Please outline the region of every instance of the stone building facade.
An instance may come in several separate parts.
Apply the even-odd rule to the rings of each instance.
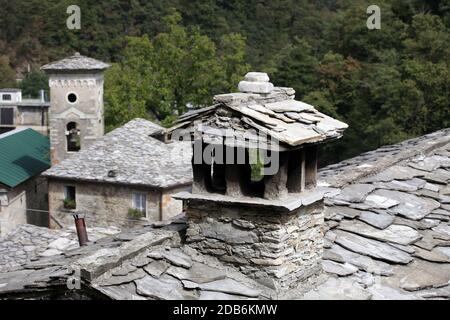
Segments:
[[[182,213],[183,209],[182,202],[171,199],[171,195],[184,190],[189,189],[190,186],[164,190],[143,186],[139,186],[89,182],[53,179],[49,178],[49,205],[52,216],[52,227],[70,226],[73,225],[73,213],[84,214],[88,227],[107,227],[111,226],[120,227],[133,227],[140,224],[165,220]],[[146,210],[141,217],[137,218],[129,215],[129,210],[134,209],[134,195],[144,195]],[[76,194],[76,209],[65,209],[64,204],[67,187],[74,187]]]
[[[48,188],[46,179],[39,177],[35,177],[11,189],[2,187],[0,186],[0,237],[5,235],[12,231],[18,226],[24,224],[32,224],[38,226],[48,227],[50,224],[47,213],[48,207]]]
[[[46,100],[45,95],[43,90],[40,91],[40,99],[23,99],[21,89],[0,89],[0,134],[6,132],[19,128],[30,128],[44,135],[48,135],[49,131],[48,122],[49,122],[48,115],[50,103]]]
[[[87,226],[112,226],[125,227],[168,219],[183,212],[183,202],[171,198],[172,194],[191,189],[192,179],[192,170],[189,165],[192,154],[189,143],[175,143],[167,145],[150,136],[154,132],[163,128],[153,123],[142,119],[135,119],[100,138],[89,146],[68,158],[44,173],[49,185],[49,207],[54,227],[73,225],[72,213],[85,214]],[[70,207],[66,208],[69,200]]]
[[[75,152],[90,145],[104,134],[104,124],[103,115],[104,111],[103,100],[104,70],[110,66],[100,61],[76,53],[74,56],[55,62],[46,65],[41,68],[49,75],[50,98],[51,102],[50,121],[50,131],[52,164],[56,164]]]

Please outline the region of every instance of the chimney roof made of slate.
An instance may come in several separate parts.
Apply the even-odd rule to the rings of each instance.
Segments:
[[[74,71],[101,71],[109,68],[111,65],[95,59],[81,55],[78,52],[71,56],[58,61],[52,62],[41,67],[41,71],[42,70],[49,73],[55,72]]]
[[[170,132],[177,129],[190,127],[196,121],[201,120],[203,128],[234,130],[234,136],[238,136],[245,132],[247,127],[251,127],[291,147],[295,147],[300,145],[321,142],[342,137],[344,130],[348,128],[347,124],[321,113],[313,106],[303,102],[295,100],[295,92],[294,88],[274,87],[270,84],[267,74],[251,72],[247,74],[244,80],[239,85],[241,92],[216,95],[214,99],[214,105],[196,110],[192,110],[181,116],[176,126],[167,130]],[[213,114],[219,109],[224,107],[231,111],[230,116],[219,117]]]

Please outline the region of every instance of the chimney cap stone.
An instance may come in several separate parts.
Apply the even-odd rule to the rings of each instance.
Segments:
[[[253,82],[269,82],[270,80],[270,79],[267,73],[259,72],[250,72],[245,75],[244,81]]]
[[[269,76],[265,73],[259,72],[250,72],[245,75],[244,80],[239,83],[238,88],[240,92],[248,93],[267,94],[271,92],[274,88],[273,84],[269,82],[270,80]]]

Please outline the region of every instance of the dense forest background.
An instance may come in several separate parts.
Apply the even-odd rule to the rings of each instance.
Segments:
[[[21,86],[25,94],[34,95],[40,87],[46,86],[46,78],[38,70],[42,64],[78,52],[115,64],[107,73],[105,89],[106,121],[109,131],[135,117],[143,117],[169,125],[189,106],[200,107],[210,104],[212,95],[236,89],[238,82],[248,70],[268,72],[274,85],[295,87],[298,99],[312,104],[322,111],[351,125],[343,139],[326,148],[322,155],[323,163],[335,162],[375,148],[450,126],[450,0],[379,0],[375,1],[349,0],[111,0],[104,1],[72,0],[0,0],[0,87]],[[81,9],[81,30],[67,30],[66,25],[66,7],[76,3]],[[381,30],[368,30],[366,9],[371,3],[381,6]],[[16,77],[25,78],[19,85]]]

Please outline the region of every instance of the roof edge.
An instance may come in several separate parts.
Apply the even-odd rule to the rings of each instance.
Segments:
[[[130,183],[119,181],[113,181],[101,180],[89,179],[65,177],[49,174],[45,174],[45,171],[40,175],[50,180],[67,181],[71,181],[85,183],[91,183],[106,184],[126,186],[144,187],[155,190],[160,190],[175,189],[173,188],[188,186],[192,184],[192,182],[189,182],[177,184],[172,184],[165,186],[159,186],[147,184]]]
[[[383,146],[377,149],[373,150],[343,161],[339,163],[328,166],[319,170],[319,179],[333,187],[340,188],[374,174],[376,174],[400,162],[423,154],[427,154],[450,143],[450,128],[446,128],[432,133],[411,139],[395,144]],[[391,148],[395,146],[401,147],[401,151],[393,154],[388,152],[381,156],[373,162],[369,163],[364,163],[364,161],[359,159],[370,153]],[[356,166],[350,164],[346,165],[344,163],[351,160],[360,165]],[[334,170],[340,163],[345,165],[340,168],[339,174]]]

